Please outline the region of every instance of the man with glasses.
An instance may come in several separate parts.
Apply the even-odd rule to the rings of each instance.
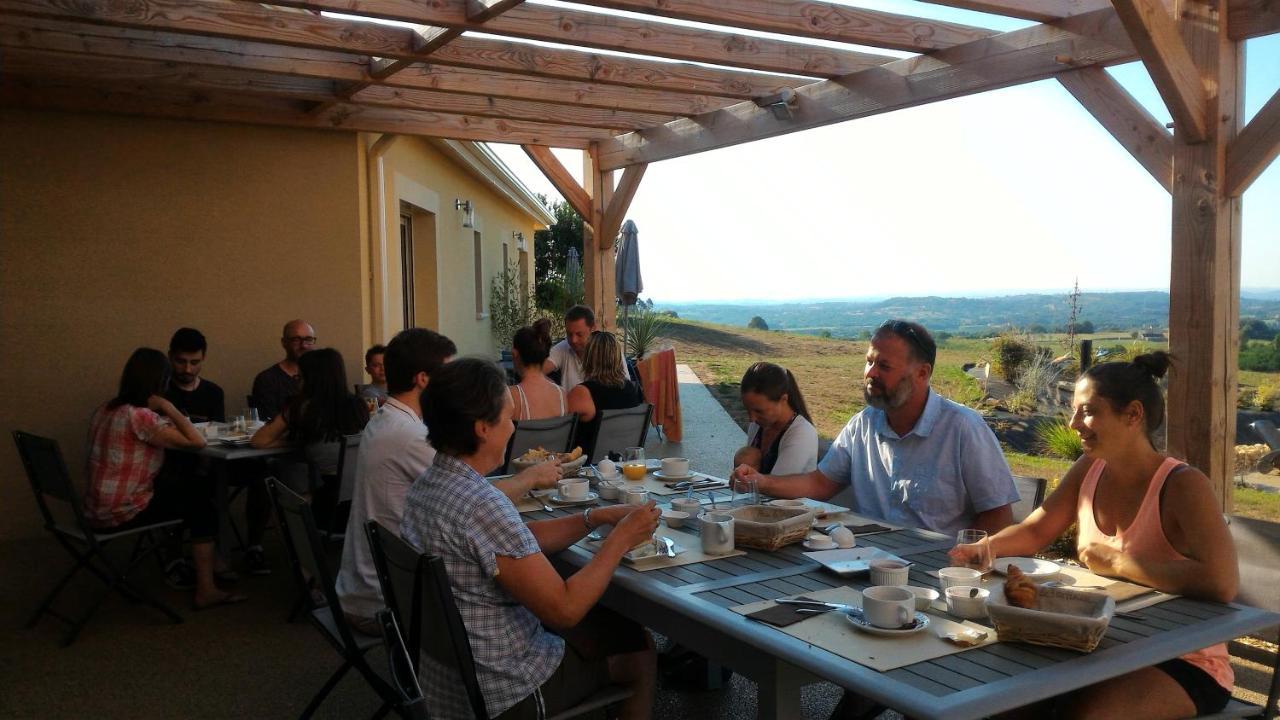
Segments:
[[[285,358],[257,375],[252,385],[252,398],[262,421],[267,422],[281,411],[289,399],[298,393],[298,358],[315,347],[317,340],[315,330],[309,323],[299,319],[291,321],[285,325],[282,333],[281,344],[285,351]]]
[[[878,327],[867,351],[863,390],[866,407],[848,422],[815,471],[791,476],[763,476],[749,466],[739,466],[733,473],[738,482],[756,482],[761,493],[781,498],[829,499],[839,493],[853,497],[836,499],[856,512],[903,526],[923,528],[953,535],[960,529],[977,528],[993,533],[1013,522],[1011,505],[1019,499],[1012,475],[995,436],[980,415],[969,408],[941,397],[929,387],[936,358],[936,345],[927,330],[918,323],[892,319]]]

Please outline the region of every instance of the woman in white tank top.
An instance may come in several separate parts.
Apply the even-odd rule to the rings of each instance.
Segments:
[[[521,379],[519,383],[509,388],[509,394],[513,403],[513,420],[524,420],[557,417],[567,413],[565,390],[547,378],[543,368],[551,347],[550,322],[544,319],[517,331],[513,339],[513,359],[515,367]]]

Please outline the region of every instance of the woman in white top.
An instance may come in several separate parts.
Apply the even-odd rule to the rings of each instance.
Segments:
[[[748,368],[740,383],[741,399],[751,421],[747,429],[748,445],[735,454],[734,465],[747,464],[766,474],[794,474],[811,472],[817,465],[818,439],[800,390],[791,371],[772,363],[758,362]]]
[[[544,368],[551,346],[550,321],[542,318],[532,325],[520,328],[513,337],[513,362],[521,379],[519,383],[508,388],[513,407],[513,420],[525,420],[558,417],[568,413],[565,390],[547,378]]]

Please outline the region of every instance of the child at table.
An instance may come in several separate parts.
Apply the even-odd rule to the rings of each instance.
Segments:
[[[1072,466],[1055,492],[1022,523],[1008,527],[989,539],[991,557],[1024,556],[1045,547],[1074,523],[1078,524],[1077,550],[1081,561],[1094,573],[1141,583],[1161,591],[1219,602],[1228,602],[1237,594],[1238,570],[1234,546],[1222,516],[1219,501],[1204,473],[1155,449],[1151,436],[1164,420],[1164,399],[1157,382],[1169,370],[1170,355],[1157,351],[1126,362],[1103,363],[1087,370],[1075,386],[1071,424],[1083,441],[1084,455]],[[1058,718],[1130,718],[1140,708],[1140,717],[1152,720],[1187,718],[1219,712],[1230,699],[1235,678],[1223,643],[1054,698]],[[958,564],[975,555],[975,546],[958,545],[950,554]],[[1033,707],[1014,712],[1015,716],[1045,716],[1049,708]]]

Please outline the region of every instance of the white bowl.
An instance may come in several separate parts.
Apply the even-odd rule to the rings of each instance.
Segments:
[[[975,569],[963,567],[944,567],[938,571],[938,575],[944,590],[950,587],[962,585],[967,586],[974,586],[979,583],[982,573]]]
[[[987,617],[986,600],[991,593],[987,590],[976,586],[956,585],[946,589],[946,593],[948,612],[964,619],[980,619]]]
[[[689,513],[675,510],[664,510],[661,517],[668,527],[677,528],[683,526],[690,516]]]
[[[920,611],[927,611],[935,600],[939,599],[940,595],[938,591],[931,588],[916,586],[906,586],[906,589],[912,592],[915,596],[915,601],[916,609]]]
[[[801,499],[775,499],[770,501],[766,504],[773,506],[782,507],[795,507],[802,508],[806,506],[806,503]]]
[[[608,500],[612,500],[616,501],[620,499],[621,495],[621,488],[610,481],[600,481],[597,486],[597,491],[601,498]]]

